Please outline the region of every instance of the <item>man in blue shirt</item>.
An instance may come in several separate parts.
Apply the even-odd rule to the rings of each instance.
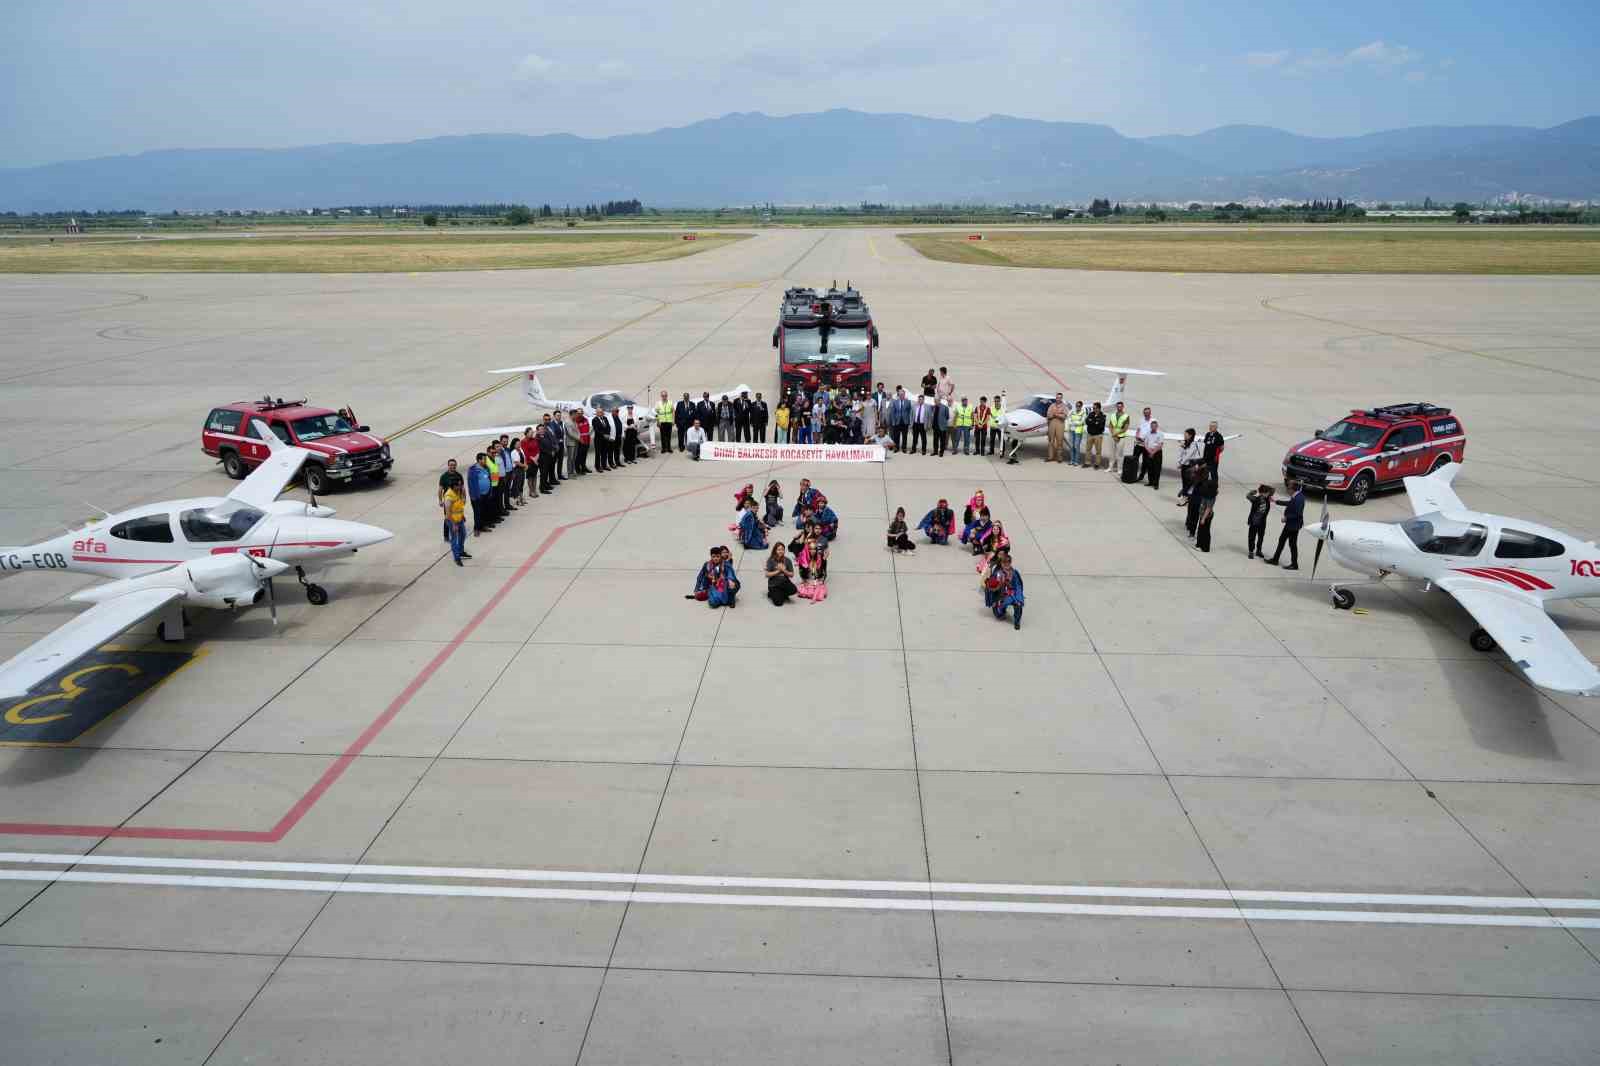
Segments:
[[[487,465],[487,453],[479,452],[473,465],[469,468],[467,476],[467,485],[474,523],[474,535],[481,535],[489,529],[489,510],[488,499],[491,489],[491,483]]]
[[[1269,559],[1262,560],[1273,565],[1278,565],[1282,553],[1286,544],[1290,550],[1291,562],[1282,569],[1289,570],[1298,570],[1298,535],[1303,525],[1305,498],[1302,484],[1295,482],[1291,484],[1292,495],[1286,500],[1273,501],[1278,505],[1284,507],[1283,528],[1274,555]]]

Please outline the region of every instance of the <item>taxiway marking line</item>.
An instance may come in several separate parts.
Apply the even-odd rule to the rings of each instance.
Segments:
[[[0,864],[67,866],[91,866],[248,872],[545,882],[631,884],[690,887],[747,888],[937,894],[1051,896],[1205,901],[1430,906],[1488,909],[1600,910],[1600,898],[1554,898],[1444,894],[1235,890],[1151,886],[1083,885],[766,877],[718,875],[631,874],[622,872],[209,859],[19,852],[0,852]]]
[[[592,523],[741,482],[743,475],[596,514],[557,526],[444,647],[436,654],[394,699],[329,766],[318,779],[270,829],[259,830],[38,823],[0,823],[0,834],[228,842],[233,843],[274,843],[282,840],[417,693],[440,669],[564,533]]]
[[[529,888],[508,886],[308,880],[296,879],[31,870],[0,870],[0,880],[165,887],[220,888],[358,894],[631,903],[654,903],[785,908],[1010,913],[1119,917],[1331,922],[1365,924],[1463,925],[1567,929],[1600,928],[1600,918],[1570,918],[1550,915],[1245,908],[1231,905],[1210,907],[1057,903],[1016,900],[720,894],[594,889]]]
[[[1072,391],[1070,386],[1027,351],[1018,345],[991,323],[988,325],[1002,340],[1055,382],[1065,391]]]

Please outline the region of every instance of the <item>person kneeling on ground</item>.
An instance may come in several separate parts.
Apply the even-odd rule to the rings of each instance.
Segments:
[[[782,498],[781,488],[777,480],[771,480],[764,493],[765,507],[763,521],[770,529],[782,524],[784,519],[784,509],[781,502]]]
[[[928,537],[931,543],[938,545],[947,545],[954,532],[955,516],[946,499],[940,498],[935,507],[926,514],[918,526]]]
[[[985,600],[997,620],[1004,620],[1009,608],[1013,613],[1013,629],[1019,630],[1025,602],[1023,582],[1021,576],[1012,565],[1009,552],[999,552],[996,556],[996,563],[985,582]]]
[[[693,460],[699,461],[701,446],[706,442],[706,434],[699,421],[695,420],[688,429],[686,436],[682,438],[684,442],[684,446]]]
[[[988,507],[983,507],[975,513],[973,517],[964,528],[960,538],[962,544],[969,544],[974,554],[983,551],[993,528],[993,524]]]
[[[708,600],[713,583],[718,575],[720,568],[721,556],[719,547],[711,547],[709,551],[709,560],[703,564],[697,575],[692,593],[684,595],[686,599],[698,600],[703,602]]]
[[[825,542],[830,542],[838,537],[839,518],[828,504],[826,497],[820,495],[816,497],[817,507],[813,517]]]
[[[788,599],[798,593],[798,588],[793,581],[794,567],[793,560],[786,552],[785,546],[781,541],[774,544],[767,560],[765,573],[768,581],[768,599],[776,606],[783,606]]]
[[[827,541],[813,531],[809,534],[797,557],[802,581],[797,594],[817,604],[826,598],[828,548]]]
[[[717,549],[716,557],[718,561],[708,591],[708,606],[713,608],[725,606],[731,608],[736,607],[736,596],[741,585],[733,566],[731,552],[728,547],[722,546]]]
[[[747,497],[743,512],[738,523],[739,541],[745,549],[764,550],[768,547],[767,538],[767,528],[757,513],[757,503],[753,497]]]
[[[887,528],[886,545],[890,550],[901,551],[915,551],[916,545],[909,539],[905,511],[903,507],[897,509],[895,516]]]

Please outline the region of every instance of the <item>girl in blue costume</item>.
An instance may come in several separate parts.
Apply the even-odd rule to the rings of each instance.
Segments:
[[[930,542],[936,545],[947,545],[954,532],[955,516],[946,499],[940,498],[935,507],[924,516],[918,526],[929,538]]]
[[[731,608],[736,607],[736,597],[740,583],[733,566],[730,550],[724,546],[718,549],[718,565],[711,578],[708,600],[708,606],[713,608],[725,606]]]
[[[974,555],[983,550],[984,546],[992,532],[993,525],[988,508],[984,507],[975,513],[963,530],[960,539],[963,544],[971,544]]]

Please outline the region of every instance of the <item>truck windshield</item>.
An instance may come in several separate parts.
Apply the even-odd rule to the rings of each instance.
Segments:
[[[356,428],[341,415],[334,413],[294,419],[292,423],[296,437],[303,442],[352,432]]]
[[[820,329],[804,328],[786,328],[784,334],[784,360],[788,362],[866,362],[869,352],[868,329],[863,328],[832,328],[827,335],[827,352],[822,351],[823,337]]]
[[[1323,433],[1323,439],[1333,442],[1362,447],[1374,447],[1383,434],[1384,429],[1380,427],[1368,426],[1341,420]]]

